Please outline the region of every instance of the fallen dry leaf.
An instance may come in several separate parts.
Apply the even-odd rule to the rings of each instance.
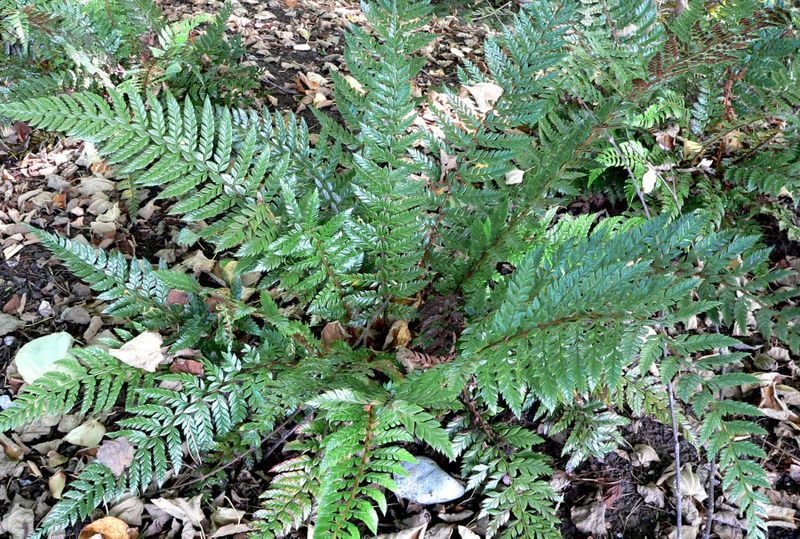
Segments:
[[[182,498],[169,499],[165,498],[159,498],[151,500],[151,503],[155,505],[158,509],[179,520],[194,527],[199,527],[204,519],[204,516],[201,509],[201,501],[202,495],[198,495],[190,499]]]
[[[17,330],[23,327],[25,324],[23,321],[16,317],[5,313],[0,313],[0,337],[4,336]]]
[[[765,504],[764,508],[766,513],[766,517],[768,527],[778,527],[792,529],[797,529],[797,524],[794,518],[796,511],[793,507],[786,507],[770,504]]]
[[[652,505],[658,508],[663,508],[665,505],[665,494],[660,488],[653,483],[649,483],[648,485],[641,485],[637,486],[637,491],[642,497],[645,503]]]
[[[252,531],[251,525],[246,524],[227,524],[217,529],[210,537],[214,539],[221,537],[226,537],[234,535],[246,534]]]
[[[372,539],[425,539],[427,527],[427,523],[422,525],[392,533],[374,536]]]
[[[463,87],[468,91],[475,101],[479,112],[485,113],[491,110],[496,102],[503,95],[503,89],[496,84],[489,82],[483,82],[473,85]]]
[[[350,336],[346,329],[337,321],[327,323],[321,333],[321,338],[323,345],[328,350],[334,341],[347,340]]]
[[[129,527],[127,523],[116,517],[108,516],[97,520],[84,527],[79,535],[79,539],[88,539],[93,538],[98,535],[103,539],[135,539],[138,535],[138,531]]]
[[[647,466],[651,463],[661,461],[655,450],[651,446],[644,444],[639,444],[634,446],[634,451],[631,455],[632,463],[633,466]]]
[[[124,344],[121,348],[109,350],[109,354],[123,362],[131,366],[150,372],[154,372],[158,366],[164,361],[164,356],[161,350],[163,343],[163,339],[160,334],[152,332],[145,331],[130,341]]]
[[[8,533],[12,539],[28,539],[33,532],[34,528],[34,520],[35,518],[33,510],[15,502],[12,508],[7,511],[0,522],[0,533]]]
[[[64,488],[66,484],[66,476],[63,471],[59,471],[59,472],[52,475],[48,480],[48,484],[51,495],[54,499],[60,500]]]
[[[140,526],[142,523],[142,515],[144,511],[144,503],[142,499],[133,497],[124,500],[115,505],[109,510],[109,514],[118,518],[133,526]]]
[[[505,185],[517,185],[523,183],[524,171],[519,169],[513,169],[505,174]]]
[[[170,366],[170,372],[175,373],[187,373],[196,376],[204,376],[204,368],[203,363],[195,360],[187,359],[176,359]]]
[[[93,447],[99,444],[105,434],[106,429],[99,421],[92,419],[69,431],[64,438],[66,442],[84,447]]]
[[[397,320],[392,325],[386,337],[383,348],[386,349],[390,346],[398,347],[405,346],[411,341],[411,334],[406,321],[402,320]]]
[[[571,520],[580,532],[597,536],[605,536],[607,529],[607,525],[605,517],[606,509],[606,505],[601,501],[595,501],[585,505],[571,508]]]
[[[111,440],[106,440],[99,448],[97,454],[97,461],[110,469],[114,475],[118,477],[122,475],[125,469],[132,463],[134,456],[134,448],[125,437],[122,437]]]

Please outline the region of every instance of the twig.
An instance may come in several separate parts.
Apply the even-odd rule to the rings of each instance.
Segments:
[[[267,84],[278,90],[279,92],[284,94],[291,95],[297,94],[297,92],[293,91],[282,86],[266,78],[260,78],[259,81],[263,83]]]
[[[182,484],[176,485],[171,488],[184,488],[190,485],[205,481],[209,478],[241,461],[260,448],[260,445],[253,447],[232,460],[220,466],[198,478]],[[262,456],[262,460],[266,459],[274,453],[279,447],[283,446],[284,442],[299,428],[300,423],[298,423],[281,436],[280,440],[271,447],[269,451]],[[285,427],[301,412],[298,410],[290,416],[279,426],[273,432],[273,433]],[[161,489],[162,491],[169,489]]]
[[[637,182],[636,177],[630,167],[625,157],[613,136],[614,135],[609,135],[608,139],[623,162],[633,184],[636,193],[643,206],[645,215],[648,220],[651,220],[651,215],[643,194],[640,189]]]
[[[365,342],[368,332],[381,316],[388,305],[390,299],[385,299],[382,303],[378,309],[373,317],[365,328],[352,348],[354,349],[358,348],[361,344]]]
[[[677,537],[682,539],[682,501],[680,477],[681,466],[680,459],[680,452],[678,428],[675,411],[675,403],[673,391],[672,382],[670,381],[667,387],[669,400],[669,409],[673,433],[675,470],[675,479],[676,499],[677,503],[676,512]]]
[[[706,522],[703,535],[703,539],[709,539],[711,531],[714,511],[715,480],[716,466],[716,458],[712,456],[710,463],[710,467],[708,487],[708,497]]]

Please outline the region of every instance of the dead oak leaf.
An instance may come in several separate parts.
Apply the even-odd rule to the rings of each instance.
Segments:
[[[156,368],[163,362],[164,356],[161,350],[163,339],[160,334],[153,332],[145,331],[130,341],[124,344],[121,348],[109,350],[109,354],[118,359],[122,362],[134,367],[150,372],[155,372]]]

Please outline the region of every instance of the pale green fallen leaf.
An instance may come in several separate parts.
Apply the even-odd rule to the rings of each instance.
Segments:
[[[69,443],[84,447],[93,447],[98,445],[105,434],[106,430],[104,426],[99,421],[92,419],[80,425],[72,430],[65,436],[64,440]]]
[[[55,362],[68,357],[68,353],[74,341],[73,337],[67,332],[57,332],[32,340],[20,348],[15,357],[15,361],[18,372],[26,383],[32,383],[48,371],[53,370]]]

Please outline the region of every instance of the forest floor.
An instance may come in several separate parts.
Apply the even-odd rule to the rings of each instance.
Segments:
[[[90,289],[73,277],[26,233],[25,222],[103,248],[190,268],[196,273],[219,273],[219,263],[199,250],[177,247],[178,221],[166,215],[164,207],[151,201],[130,217],[114,188],[113,172],[98,159],[91,146],[76,141],[54,138],[18,125],[1,127],[0,147],[0,409],[7,406],[22,384],[12,360],[20,345],[40,336],[66,330],[81,344],[91,344],[122,322],[100,314],[102,306]],[[624,430],[625,444],[602,461],[594,459],[567,473],[560,437],[549,437],[544,449],[554,458],[555,484],[564,498],[559,510],[564,538],[600,537],[642,538],[669,537],[676,509],[667,485],[673,460],[672,429],[648,420],[635,420]],[[251,62],[258,66],[262,90],[259,99],[265,108],[298,111],[315,128],[309,106],[333,110],[331,72],[346,70],[342,54],[344,28],[362,18],[357,2],[325,0],[244,0],[235,4],[230,29],[241,34]],[[6,453],[0,455],[0,537],[27,538],[33,525],[50,509],[63,486],[97,449],[81,449],[62,440],[83,418],[69,416],[40,423],[0,439]],[[800,371],[789,352],[773,346],[767,354],[756,353],[751,369],[765,382],[750,398],[767,415],[760,421],[770,434],[758,441],[770,457],[765,463],[774,487],[765,493],[771,501],[770,538],[799,537],[797,511],[800,507]],[[211,499],[200,500],[201,483],[186,491],[173,488],[202,476],[204,470],[193,471],[147,499],[131,499],[107,510],[139,528],[142,537],[177,537],[188,520],[195,519],[213,537],[236,537],[245,532],[275,460],[274,456],[249,471],[240,463],[230,463],[231,482],[224,487],[213,486]],[[467,22],[462,16],[444,13],[430,24],[438,39],[424,51],[429,61],[416,83],[419,95],[427,95],[445,83],[456,84],[456,68],[463,59],[478,60],[483,37],[491,30],[487,20]],[[380,531],[386,534],[408,530],[393,537],[423,537],[410,531],[427,522],[427,539],[482,537],[484,523],[477,518],[479,499],[469,498],[435,507],[420,507],[394,498]],[[701,537],[705,514],[705,489],[708,467],[687,442],[681,445],[684,485],[684,512],[690,537]],[[775,249],[773,263],[800,269],[800,245],[790,241],[766,217],[763,224],[766,239]],[[725,539],[744,537],[736,513],[723,497],[716,505],[714,533]],[[223,2],[168,0],[163,7],[173,20],[202,11],[215,13]],[[576,212],[612,209],[601,196],[570,208]],[[458,477],[458,467],[431,455],[450,473]]]

